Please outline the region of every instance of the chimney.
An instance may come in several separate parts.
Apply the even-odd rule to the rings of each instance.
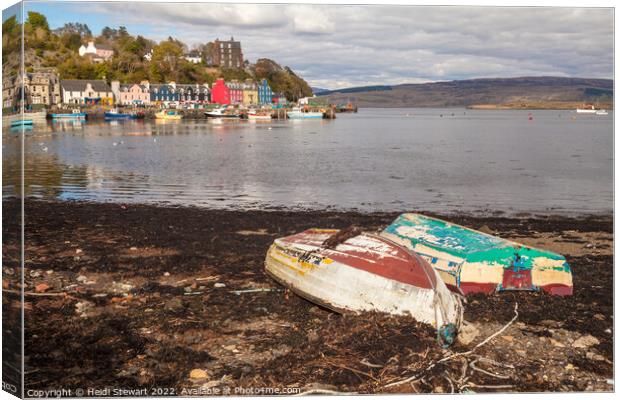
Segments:
[[[120,82],[117,80],[115,80],[111,82],[111,88],[112,92],[116,94],[120,92]]]

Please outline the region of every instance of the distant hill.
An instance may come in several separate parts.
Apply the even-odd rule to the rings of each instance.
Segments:
[[[462,107],[487,108],[573,108],[586,103],[596,103],[605,108],[613,108],[613,79],[597,79],[554,77],[519,77],[517,78],[490,78],[415,84],[403,84],[391,86],[372,86],[348,88],[321,93],[319,97],[336,104],[352,101],[360,107]]]
[[[313,94],[317,95],[330,92],[332,91],[329,89],[317,87],[311,87]]]

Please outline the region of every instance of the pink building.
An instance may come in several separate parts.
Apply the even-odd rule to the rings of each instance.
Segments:
[[[148,81],[143,81],[139,84],[126,84],[120,85],[118,81],[112,81],[112,90],[116,98],[116,103],[120,105],[146,105],[150,104],[150,89]]]
[[[230,103],[233,104],[242,104],[243,102],[243,84],[236,81],[232,81],[232,82],[225,83],[229,90],[230,94]]]
[[[100,45],[95,45],[93,41],[89,41],[87,45],[83,45],[79,48],[78,52],[80,56],[88,56],[92,57],[94,61],[99,62],[107,60],[115,54],[112,48],[106,45],[98,44]]]

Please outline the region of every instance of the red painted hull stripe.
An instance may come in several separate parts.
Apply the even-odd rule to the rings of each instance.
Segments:
[[[318,253],[342,264],[380,276],[384,278],[426,289],[434,288],[436,284],[436,278],[435,273],[431,266],[419,256],[383,238],[363,234],[365,241],[372,241],[380,247],[389,248],[389,252],[380,252],[345,241],[346,248],[342,250],[322,249]],[[311,230],[280,239],[285,243],[295,246],[295,244],[307,245],[319,247],[325,239],[325,233]]]

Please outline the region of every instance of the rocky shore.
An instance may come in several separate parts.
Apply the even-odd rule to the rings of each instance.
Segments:
[[[409,318],[376,314],[340,315],[318,307],[284,290],[265,275],[263,267],[265,252],[274,238],[315,226],[342,228],[355,224],[374,232],[393,221],[395,213],[254,211],[242,212],[105,203],[26,201],[25,347],[26,388],[31,390],[93,388],[101,389],[146,390],[148,395],[219,394],[290,394],[300,391],[378,393],[476,392],[613,391],[613,217],[564,218],[558,217],[523,218],[451,216],[452,221],[562,253],[574,269],[574,296],[555,298],[544,293],[515,292],[467,297],[465,318],[469,323],[461,342],[446,350],[436,343],[434,330]],[[10,319],[18,308],[19,256],[19,201],[5,199],[3,229],[3,305],[6,331],[11,329]],[[500,334],[470,354],[439,362],[442,358],[471,349],[512,320],[518,303],[517,319]]]

